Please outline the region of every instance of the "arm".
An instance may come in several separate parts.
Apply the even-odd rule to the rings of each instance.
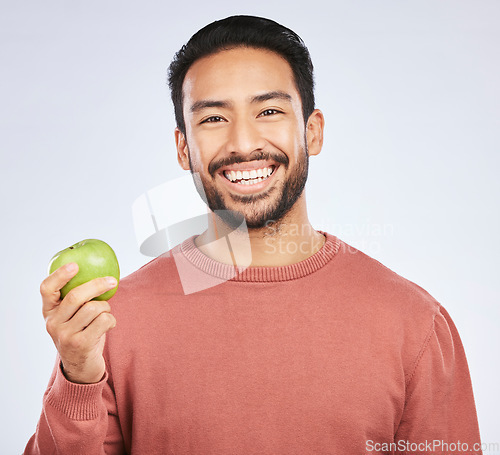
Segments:
[[[92,300],[117,285],[115,278],[112,283],[103,277],[97,278],[73,288],[62,300],[60,290],[77,272],[78,268],[77,264],[68,264],[59,268],[42,281],[40,288],[43,303],[42,310],[47,330],[53,340],[58,352],[53,371],[43,399],[42,411],[35,434],[30,439],[25,450],[25,455],[42,454],[83,454],[87,455],[120,454],[124,452],[123,444],[117,417],[116,402],[103,353],[106,333],[115,326],[116,322],[108,302]]]
[[[395,436],[395,442],[404,441],[399,444],[422,444],[417,452],[422,451],[434,453],[459,454],[482,454],[480,447],[480,437],[471,381],[464,349],[457,330],[447,311],[441,305],[434,319],[433,326],[422,349],[413,371],[406,381],[406,396],[404,412]],[[460,447],[451,445],[461,443]],[[413,451],[407,448],[409,454]],[[464,444],[468,444],[466,450]]]
[[[100,382],[92,384],[79,384],[68,381],[63,374],[61,361],[58,355],[48,386],[44,394],[42,412],[34,435],[29,439],[23,455],[54,454],[116,455],[125,453],[123,441],[118,419],[114,393],[108,381],[107,371]]]

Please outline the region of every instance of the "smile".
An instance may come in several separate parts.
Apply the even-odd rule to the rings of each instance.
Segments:
[[[223,173],[226,178],[233,183],[251,185],[258,183],[269,178],[273,173],[276,168],[275,164],[270,166],[258,169],[254,169],[249,171],[245,170],[241,171],[224,171]]]
[[[262,190],[270,185],[276,174],[276,170],[281,166],[271,165],[262,168],[249,170],[226,170],[218,174],[229,188],[238,192],[246,194],[256,192]]]

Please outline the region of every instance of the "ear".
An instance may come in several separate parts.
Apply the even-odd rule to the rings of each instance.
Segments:
[[[188,151],[187,144],[184,134],[180,130],[180,129],[176,127],[174,132],[177,151],[177,159],[180,166],[185,170],[190,170]]]
[[[306,127],[306,137],[309,155],[318,155],[322,149],[323,141],[323,132],[325,123],[323,114],[319,109],[315,109],[309,117]]]

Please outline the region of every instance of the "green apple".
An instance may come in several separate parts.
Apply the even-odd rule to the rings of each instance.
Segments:
[[[77,263],[79,268],[78,272],[60,291],[62,300],[70,290],[95,278],[101,277],[114,276],[119,283],[120,274],[118,261],[114,251],[108,244],[101,240],[95,239],[85,239],[59,252],[53,256],[49,264],[49,274],[53,273],[56,269],[66,264],[73,262]],[[109,300],[116,292],[118,287],[118,283],[116,287],[91,300]]]

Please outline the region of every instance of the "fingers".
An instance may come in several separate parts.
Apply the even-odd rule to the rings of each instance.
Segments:
[[[40,286],[40,291],[43,303],[42,310],[44,317],[46,317],[47,313],[60,303],[60,289],[75,276],[78,271],[78,265],[75,263],[71,263],[60,267],[43,280]],[[74,269],[70,269],[73,265]]]
[[[83,333],[85,333],[86,337],[89,342],[97,343],[104,334],[116,326],[116,320],[114,316],[110,313],[106,312],[102,312],[84,329]]]
[[[59,305],[57,309],[57,313],[53,318],[55,323],[64,323],[68,321],[81,309],[89,303],[89,309],[99,309],[98,301],[91,300],[97,297],[116,286],[116,281],[113,277],[114,282],[110,283],[107,279],[111,277],[103,277],[94,279],[88,282],[76,287],[69,292]],[[93,318],[88,321],[88,317],[93,311],[85,310],[83,315],[79,320],[90,322]],[[108,308],[106,311],[110,311],[109,306],[106,301]],[[94,317],[98,315],[96,313]]]
[[[84,316],[80,316],[80,312],[85,309],[85,305],[77,314],[74,318],[70,320],[67,324],[59,325],[53,334],[55,339],[56,344],[63,353],[67,355],[71,354],[77,357],[76,352],[86,353],[91,351],[105,333],[116,326],[116,320],[112,314],[104,311],[100,312],[96,309],[86,312],[88,317],[87,322],[84,321]]]
[[[64,330],[69,330],[72,334],[83,330],[89,326],[93,321],[103,313],[111,313],[111,307],[107,301],[89,301],[81,306],[79,309],[70,319],[63,323],[65,326]]]

